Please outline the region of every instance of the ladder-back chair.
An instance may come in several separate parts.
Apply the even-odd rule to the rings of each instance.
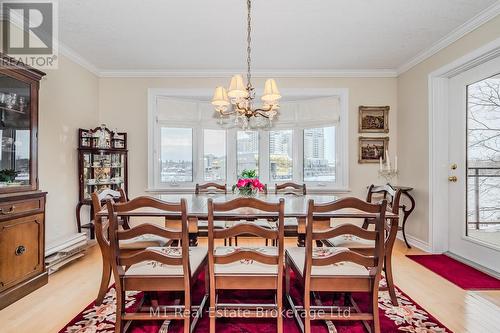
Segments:
[[[386,200],[379,204],[370,204],[356,198],[344,198],[333,202],[315,205],[314,200],[309,200],[306,233],[306,246],[286,249],[286,296],[292,308],[302,332],[311,333],[311,320],[338,320],[361,321],[371,333],[380,333],[380,325],[378,307],[378,295],[384,252],[384,226],[386,206]],[[327,230],[315,230],[313,221],[317,217],[329,212],[333,212],[338,210],[351,210],[357,213],[361,212],[371,215],[375,225],[375,231],[367,230],[350,223],[340,224]],[[313,248],[314,241],[328,239],[346,234],[353,235],[361,238],[375,241],[370,253],[361,254],[348,248],[317,247]],[[339,307],[322,305],[319,292],[345,292],[350,296],[349,316],[337,311]],[[304,288],[303,306],[296,306],[290,294],[290,270],[295,271],[295,275]],[[361,311],[350,295],[351,292],[370,292],[371,305],[369,310]]]
[[[184,320],[184,333],[191,333],[203,311],[203,308],[208,297],[208,291],[198,306],[192,306],[191,295],[191,288],[202,269],[206,267],[207,255],[207,249],[203,247],[189,247],[188,225],[185,199],[181,199],[180,203],[169,203],[150,197],[139,197],[124,203],[114,203],[110,200],[107,201],[108,216],[110,223],[110,244],[112,256],[112,267],[115,280],[116,296],[116,317],[115,332],[120,333],[127,329],[132,321],[157,320]],[[148,207],[170,213],[175,212],[179,213],[181,221],[181,229],[168,229],[153,224],[145,223],[126,230],[118,230],[118,216],[133,211],[148,209]],[[150,306],[142,307],[143,299],[136,312],[129,313],[125,311],[126,295],[127,290],[149,292],[182,292],[184,296],[184,304],[164,305],[154,304],[159,307],[152,318]],[[180,247],[149,247],[132,254],[122,253],[119,243],[146,234],[151,234],[170,239],[180,240]],[[141,216],[148,216],[148,212],[143,212]],[[194,315],[190,314],[194,310]]]

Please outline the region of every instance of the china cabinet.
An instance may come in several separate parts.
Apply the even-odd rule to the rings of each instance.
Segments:
[[[94,214],[91,203],[91,194],[95,191],[100,191],[107,188],[117,190],[122,187],[126,194],[128,189],[127,164],[127,133],[120,133],[115,130],[110,130],[104,124],[93,129],[79,129],[78,135],[79,143],[79,156],[78,160],[79,180],[79,201],[77,205],[76,210],[78,233],[83,229],[90,229],[90,237],[94,239],[94,224],[90,221],[82,225],[81,218],[81,207],[87,204],[90,208],[90,220],[92,220]]]
[[[39,83],[45,73],[21,64],[0,53],[0,199],[0,310],[48,282],[48,277],[44,261],[45,243],[45,205],[46,193],[38,190],[37,157],[38,123],[38,97]]]

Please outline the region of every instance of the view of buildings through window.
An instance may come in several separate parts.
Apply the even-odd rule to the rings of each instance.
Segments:
[[[269,164],[265,166],[269,171],[269,181],[275,182],[290,181],[300,176],[293,176],[298,170],[293,169],[293,154],[295,141],[294,134],[303,135],[303,141],[295,138],[299,143],[303,144],[303,182],[335,182],[336,178],[335,139],[335,126],[319,128],[311,128],[302,130],[282,129],[259,133],[258,131],[236,131],[236,154],[235,159],[238,176],[244,169],[255,169],[259,175],[260,140],[268,136],[268,144]],[[201,171],[201,164],[198,168],[193,161],[193,137],[195,129],[189,128],[183,128],[161,127],[160,182],[166,183],[195,182],[194,169]],[[225,181],[227,177],[227,131],[220,129],[200,129],[203,150],[201,154],[203,161],[203,175],[198,176],[205,181]]]
[[[293,176],[293,169],[292,171],[293,163],[292,157],[293,145],[293,131],[290,130],[269,131],[269,153],[270,175],[270,179],[273,181],[279,181],[292,180]]]
[[[193,130],[190,128],[170,128],[162,127],[161,130],[160,165],[160,179],[162,183],[189,182],[193,181]]]
[[[222,130],[204,129],[203,144],[204,149],[203,153],[204,165],[204,181],[221,181],[226,179],[226,131]]]
[[[243,170],[253,169],[257,171],[257,175],[259,172],[259,133],[256,131],[237,131],[237,174],[240,175]]]
[[[323,128],[319,128],[305,129],[304,132],[304,181],[326,181],[331,182],[335,181],[335,127],[325,127]]]

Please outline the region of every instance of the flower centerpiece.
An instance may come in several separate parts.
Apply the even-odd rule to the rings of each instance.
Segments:
[[[245,196],[250,196],[254,195],[258,192],[262,192],[264,188],[264,184],[261,183],[258,178],[255,170],[243,170],[240,176],[236,185],[233,185],[232,190],[234,194],[237,191],[240,195]]]

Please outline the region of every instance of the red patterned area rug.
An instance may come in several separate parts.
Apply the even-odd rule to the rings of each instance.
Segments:
[[[406,256],[459,287],[466,290],[493,290],[500,289],[500,280],[484,273],[474,268],[443,254],[437,255],[408,255]]]
[[[400,290],[396,290],[400,306],[392,306],[387,292],[380,292],[379,299],[379,309],[381,325],[381,332],[386,333],[404,332],[419,333],[437,333],[452,332]],[[111,286],[102,305],[98,306],[92,303],[63,328],[59,333],[114,333],[115,311],[115,289]],[[276,321],[267,319],[247,319],[221,318],[216,321],[216,332],[224,333],[276,332]],[[241,290],[223,296],[231,299],[231,301],[240,300],[247,303],[272,302],[273,294]],[[127,331],[134,333],[165,333],[166,324],[161,321],[134,322]],[[334,322],[337,333],[361,333],[366,332],[361,322],[347,322]],[[291,333],[299,333],[300,329],[290,311],[286,311],[284,323],[284,332]],[[133,311],[142,297],[142,292],[129,292],[127,296],[127,312]],[[198,304],[203,294],[204,288],[204,277],[202,272],[194,288],[194,304]],[[352,297],[362,310],[368,307],[369,299],[368,294],[356,293]],[[207,311],[197,324],[195,332],[209,332],[209,327],[208,311]],[[335,332],[328,328],[324,321],[314,321],[312,332],[317,333]],[[292,280],[291,294],[298,304],[302,294],[300,287],[296,281]],[[182,321],[172,321],[168,327],[168,332],[178,333],[182,332]],[[164,295],[160,295],[160,304],[171,303],[171,299]],[[322,300],[333,299],[333,294],[321,294]],[[382,281],[381,286],[386,282]]]

